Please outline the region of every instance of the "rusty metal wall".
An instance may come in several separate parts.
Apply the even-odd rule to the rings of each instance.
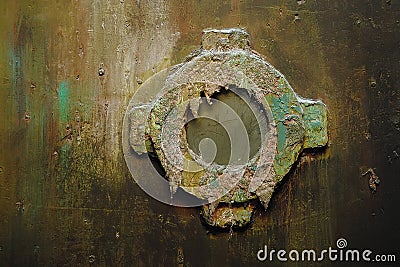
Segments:
[[[400,234],[398,219],[400,156],[400,2],[396,0],[328,1],[309,0],[263,1],[258,0],[204,1],[146,1],[140,0],[54,1],[10,1],[0,2],[0,266],[174,266],[180,264],[186,266],[244,266],[267,265],[257,260],[256,253],[261,247],[322,249],[334,245],[338,237],[345,237],[353,248],[369,248],[381,253],[398,253]],[[250,228],[242,232],[213,233],[200,223],[199,210],[170,207],[153,200],[135,185],[125,165],[121,147],[122,120],[126,105],[141,83],[158,71],[182,61],[189,52],[199,47],[202,28],[245,27],[252,37],[252,47],[282,72],[300,96],[322,99],[329,108],[330,147],[321,155],[308,151],[301,158],[273,198],[268,210],[259,209]],[[371,166],[382,181],[374,195],[368,187],[368,178],[360,175]],[[318,263],[291,263],[295,266],[328,266],[330,262]],[[99,68],[104,68],[104,75],[99,76]],[[279,261],[273,266],[284,266]]]

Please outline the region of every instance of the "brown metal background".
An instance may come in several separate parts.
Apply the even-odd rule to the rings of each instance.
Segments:
[[[396,254],[399,261],[400,226],[398,219],[400,195],[400,74],[400,0],[327,1],[307,0],[299,6],[298,1],[215,1],[211,0],[181,1],[106,0],[102,1],[13,1],[0,1],[0,266],[177,266],[180,251],[186,266],[267,266],[256,259],[256,252],[265,245],[278,249],[323,249],[334,245],[338,237],[346,238],[351,248],[370,248],[376,253]],[[284,74],[299,95],[323,100],[329,108],[330,148],[321,155],[313,155],[312,151],[303,157],[274,196],[269,210],[257,210],[252,227],[243,232],[225,233],[209,233],[199,220],[199,209],[186,209],[166,206],[153,200],[137,187],[126,168],[121,147],[121,127],[126,105],[141,83],[158,71],[182,61],[191,50],[199,47],[202,28],[245,27],[250,34],[253,47]],[[382,181],[375,195],[368,189],[368,178],[359,176],[369,167],[373,167]],[[292,266],[328,266],[330,262],[319,263],[299,263]],[[100,77],[97,70],[102,63],[106,74]],[[73,131],[72,141],[68,137],[67,123]],[[271,266],[284,266],[276,261]]]

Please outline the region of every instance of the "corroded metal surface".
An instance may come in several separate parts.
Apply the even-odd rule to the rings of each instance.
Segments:
[[[149,148],[151,153],[158,158],[170,183],[171,199],[179,187],[207,203],[212,203],[202,214],[211,226],[224,228],[243,226],[250,223],[252,206],[248,204],[246,213],[241,212],[243,207],[219,207],[220,202],[230,204],[245,203],[252,199],[259,198],[266,209],[276,186],[289,171],[303,148],[325,147],[328,141],[327,128],[327,110],[322,102],[298,97],[282,74],[255,52],[250,50],[250,41],[247,33],[244,29],[231,28],[219,30],[204,30],[201,48],[192,52],[185,62],[172,67],[161,86],[155,100],[145,102],[137,100],[134,96],[127,109],[128,120],[124,127],[128,127],[130,147],[140,155]],[[191,150],[205,140],[209,140],[215,144],[215,149],[229,155],[229,161],[221,163],[211,157],[209,161],[204,160],[204,154],[211,153],[211,146],[201,153]],[[209,119],[212,127],[200,123],[193,131],[192,137],[198,140],[190,147],[190,125],[201,118]],[[236,101],[221,102],[226,98],[215,96],[230,93],[237,96]],[[139,93],[151,90],[148,84],[139,88]],[[144,168],[141,164],[130,166],[128,157],[128,165],[131,169]],[[250,136],[256,132],[260,137],[258,142]],[[158,192],[158,187],[146,191],[151,195],[151,191]],[[256,147],[251,155],[250,143]],[[255,120],[251,125],[247,124],[253,116]],[[124,153],[131,153],[127,147]],[[224,144],[216,146],[220,141]],[[158,74],[152,79],[158,79]],[[217,210],[224,209],[224,213]],[[210,128],[203,132],[204,128]]]
[[[369,248],[376,251],[395,253],[400,240],[398,225],[400,132],[400,74],[398,66],[400,59],[400,1],[300,1],[229,1],[10,1],[0,1],[0,208],[0,266],[133,266],[168,266],[182,264],[189,266],[266,266],[256,259],[256,252],[266,244],[275,248],[308,248],[323,249],[332,245],[338,237],[346,237],[350,247]],[[266,213],[257,209],[251,226],[246,232],[209,233],[199,220],[198,210],[165,206],[148,196],[134,183],[125,165],[120,142],[123,115],[128,102],[139,86],[155,73],[181,62],[193,50],[199,47],[200,33],[203,28],[245,27],[252,38],[252,46],[287,77],[300,96],[322,99],[329,108],[329,138],[332,146],[321,154],[306,151],[272,199]],[[368,178],[360,176],[372,167],[381,181],[375,194],[371,193]],[[309,266],[309,263],[282,264],[275,262],[276,266]],[[103,68],[105,74],[99,77],[99,68]]]

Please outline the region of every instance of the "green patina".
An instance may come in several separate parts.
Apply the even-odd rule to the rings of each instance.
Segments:
[[[233,196],[233,201],[237,203],[239,203],[244,202],[249,200],[249,199],[247,191],[244,190],[239,188],[235,194]]]
[[[69,119],[69,92],[68,81],[65,81],[60,83],[58,93],[58,102],[59,114],[59,118],[61,123],[67,123]]]
[[[283,152],[286,141],[286,128],[284,124],[283,124],[285,117],[286,114],[288,114],[288,106],[287,104],[289,97],[287,94],[283,94],[281,97],[277,97],[277,96],[272,94],[268,94],[266,97],[267,101],[270,106],[274,119],[277,125],[278,132],[277,133],[278,142],[277,147],[278,152]]]
[[[288,86],[286,81],[282,76],[279,80],[279,89],[283,94],[279,97],[275,94],[267,94],[266,99],[271,109],[277,129],[277,145],[274,166],[277,178],[275,179],[280,180],[287,173],[296,159],[298,154],[302,147],[301,142],[297,142],[296,140],[289,140],[294,136],[287,123],[285,122],[288,120],[292,120],[297,117],[297,114],[301,115],[301,108],[297,101],[297,99],[295,95]],[[297,140],[300,137],[296,136]]]
[[[285,148],[286,138],[286,128],[283,122],[278,122],[277,126],[278,134],[278,140],[277,149],[278,153],[283,153]]]
[[[300,101],[304,111],[303,117],[306,130],[305,137],[304,146],[305,148],[322,147],[326,145],[328,140],[327,129],[327,110],[325,105],[321,102],[316,102],[310,103],[306,101]]]

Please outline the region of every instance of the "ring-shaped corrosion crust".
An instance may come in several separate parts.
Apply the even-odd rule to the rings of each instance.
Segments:
[[[279,181],[284,177],[296,160],[303,146],[305,130],[302,118],[303,114],[303,109],[300,103],[301,98],[297,96],[283,75],[270,64],[262,59],[259,55],[249,50],[233,50],[226,52],[203,50],[189,61],[177,66],[167,79],[164,88],[161,90],[165,92],[172,90],[180,85],[201,82],[209,84],[213,84],[226,85],[233,84],[252,91],[256,95],[260,102],[265,104],[271,112],[272,116],[277,135],[276,154],[274,162],[275,180]]]
[[[176,69],[175,73],[169,75],[163,89],[151,111],[149,119],[148,134],[151,138],[156,153],[166,171],[167,176],[172,183],[173,190],[178,186],[200,198],[207,198],[213,201],[222,197],[221,201],[227,202],[236,201],[242,202],[256,197],[254,191],[265,181],[275,181],[275,173],[270,170],[273,166],[276,150],[277,139],[275,125],[271,110],[265,98],[266,90],[258,87],[254,82],[244,75],[242,70],[230,64],[229,60],[230,54],[220,53],[217,61],[193,60]],[[259,121],[262,142],[260,148],[254,157],[248,161],[238,174],[238,169],[227,168],[222,171],[210,170],[203,170],[204,174],[198,180],[208,185],[216,187],[214,194],[212,190],[205,190],[199,183],[195,186],[185,186],[184,172],[176,168],[166,158],[161,144],[162,140],[161,134],[167,115],[178,105],[186,101],[199,98],[203,95],[210,96],[222,88],[230,89],[230,85],[236,85],[232,90],[239,95],[244,93],[239,88],[246,91],[257,103],[262,105],[266,121]],[[240,184],[237,189],[227,194],[240,180]],[[249,184],[254,188],[250,193]],[[175,134],[177,141],[181,137]],[[259,114],[255,114],[256,118],[260,118]],[[183,142],[175,142],[181,146]],[[249,104],[254,110],[254,105]],[[177,162],[183,162],[182,158]],[[193,61],[197,63],[192,65]],[[256,113],[257,109],[252,111]]]
[[[124,155],[129,169],[139,186],[154,198],[171,205],[188,207],[204,205],[202,215],[206,223],[218,227],[240,227],[249,224],[254,204],[250,199],[259,198],[266,209],[277,184],[289,171],[303,148],[322,147],[328,143],[327,126],[327,108],[322,102],[302,98],[297,96],[283,75],[250,48],[249,35],[242,29],[229,29],[219,30],[212,29],[203,31],[202,44],[201,48],[192,52],[183,63],[156,74],[141,86],[130,102],[124,119],[123,134]],[[202,103],[225,106],[217,101],[221,91],[233,92],[250,110],[257,122],[260,141],[250,142],[248,125],[252,125],[253,119],[244,119],[245,127],[241,123],[238,129],[232,128],[216,115],[210,115],[211,111],[219,110],[211,108],[207,114],[200,112]],[[187,131],[199,128],[186,126],[191,121],[203,117],[220,123],[229,137],[230,155],[229,161],[214,161],[217,148],[216,143],[204,134],[196,135],[195,142],[191,139],[191,145],[197,146],[197,141],[206,136],[205,147],[214,151],[197,150],[190,146]],[[165,173],[161,176],[151,165],[150,158],[155,157],[161,164]],[[225,105],[226,119],[238,120],[229,106]],[[249,202],[244,205],[231,205],[231,203]],[[206,161],[202,154],[208,155]],[[146,151],[150,157],[144,157]],[[221,146],[226,147],[225,140]],[[214,157],[210,162],[210,154]],[[181,195],[185,191],[190,194]]]

